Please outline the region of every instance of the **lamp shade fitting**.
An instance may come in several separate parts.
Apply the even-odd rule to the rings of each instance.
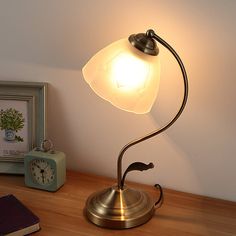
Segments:
[[[160,69],[159,57],[146,54],[133,47],[127,39],[121,39],[111,44],[100,51],[91,58],[83,68],[82,71],[84,77],[86,81],[94,91],[98,95],[120,109],[138,114],[148,113],[156,99],[159,87]]]

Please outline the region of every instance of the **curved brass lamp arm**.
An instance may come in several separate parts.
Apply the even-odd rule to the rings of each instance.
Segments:
[[[154,39],[160,43],[166,48],[170,51],[177,61],[180,67],[183,76],[184,86],[184,94],[182,103],[180,109],[171,121],[161,128],[150,133],[144,136],[134,140],[125,145],[121,150],[118,157],[117,164],[117,174],[118,188],[121,189],[123,188],[122,183],[122,160],[123,156],[127,149],[139,143],[155,136],[161,133],[170,127],[179,117],[183,111],[185,107],[187,101],[188,93],[188,80],[186,71],[183,63],[176,51],[166,42],[161,38],[157,35],[155,33],[153,30],[148,30],[146,34],[147,36],[152,38]]]

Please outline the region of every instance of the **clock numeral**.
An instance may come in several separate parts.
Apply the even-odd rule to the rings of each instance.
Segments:
[[[49,163],[50,162],[43,160],[45,159],[37,159],[33,161],[32,160],[30,167],[31,172],[32,176],[37,183],[41,185],[47,185],[51,183],[54,180],[55,176],[55,171]]]

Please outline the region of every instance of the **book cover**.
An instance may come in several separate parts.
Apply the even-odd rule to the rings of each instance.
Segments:
[[[0,198],[0,235],[16,236],[21,235],[26,235],[36,231],[40,229],[39,222],[39,218],[31,211],[16,198],[15,196],[11,195],[7,195]]]

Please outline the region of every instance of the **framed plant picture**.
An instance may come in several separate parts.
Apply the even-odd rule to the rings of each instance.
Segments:
[[[0,173],[24,174],[24,155],[35,147],[39,146],[46,136],[46,105],[47,83],[27,82],[0,81]]]

